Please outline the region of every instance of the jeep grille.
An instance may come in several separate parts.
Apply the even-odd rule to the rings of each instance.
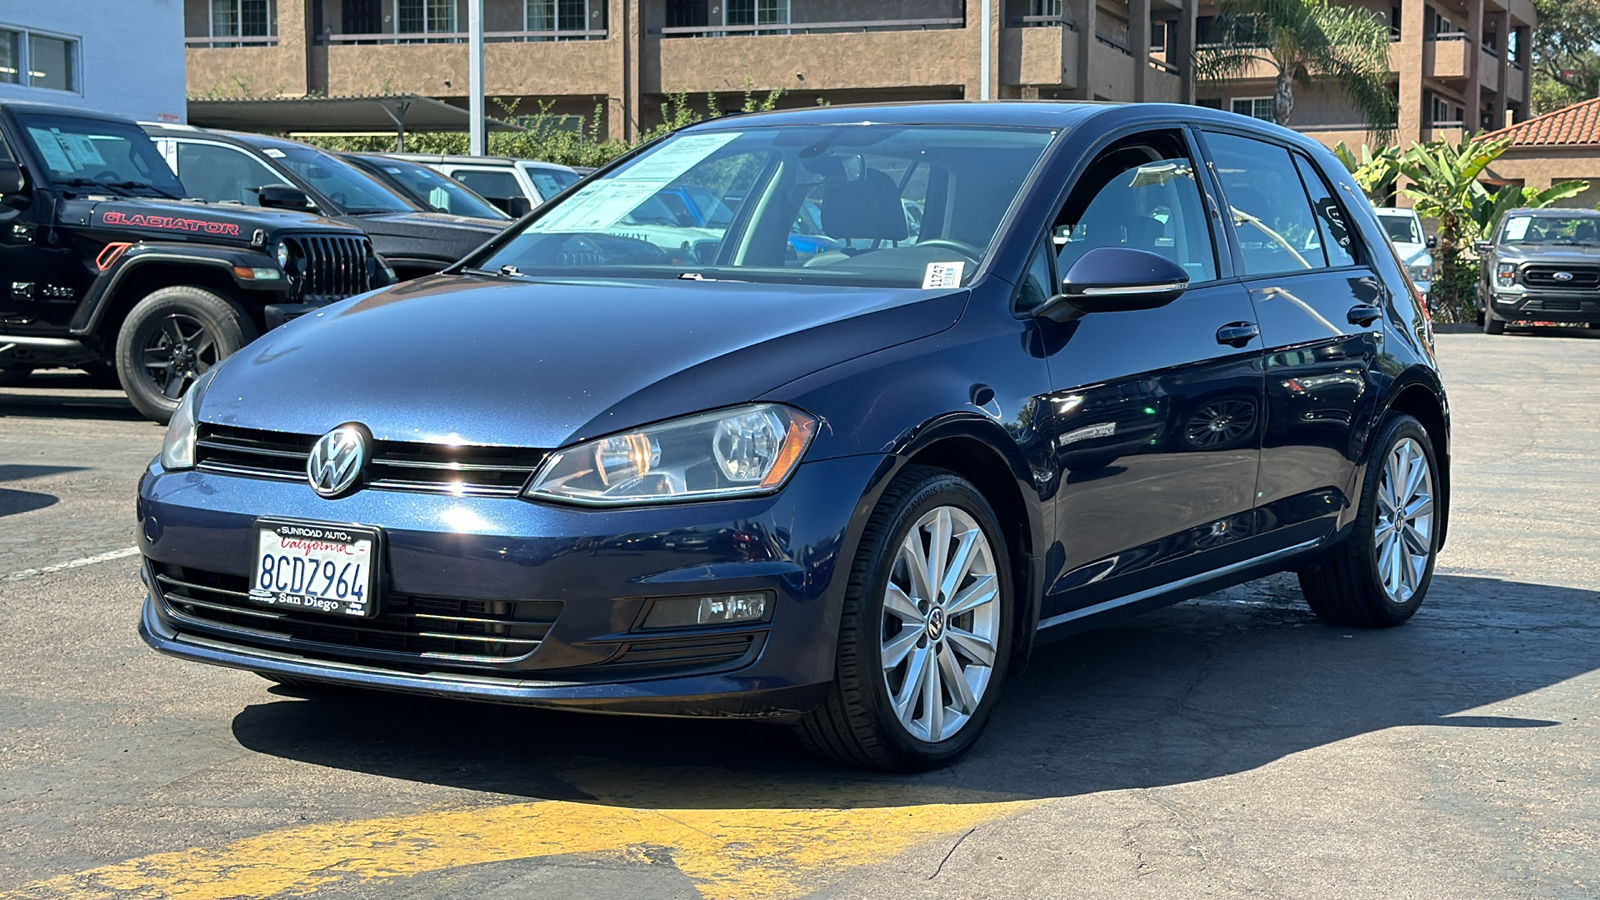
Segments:
[[[369,254],[367,241],[364,237],[348,236],[295,236],[286,238],[292,257],[290,267],[294,283],[296,298],[299,302],[318,304],[330,303],[371,289],[368,261]]]

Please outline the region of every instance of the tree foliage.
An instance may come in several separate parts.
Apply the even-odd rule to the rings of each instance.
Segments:
[[[1398,173],[1399,148],[1395,146],[1382,146],[1375,154],[1365,143],[1360,147],[1359,154],[1353,152],[1341,141],[1333,149],[1334,154],[1351,174],[1353,178],[1373,204],[1379,206],[1389,205]]]
[[[1387,24],[1360,6],[1336,6],[1327,0],[1221,0],[1215,21],[1219,30],[1217,43],[1201,49],[1195,57],[1197,75],[1210,83],[1242,77],[1257,65],[1265,65],[1275,73],[1274,118],[1278,125],[1289,126],[1292,117],[1295,85],[1307,86],[1319,80],[1330,84],[1355,106],[1372,135],[1382,144],[1392,136],[1395,128],[1397,101],[1389,85],[1389,30]]]
[[[1540,23],[1533,34],[1531,50],[1532,112],[1537,115],[1553,111],[1583,100],[1595,97],[1600,90],[1600,0],[1534,0]]]

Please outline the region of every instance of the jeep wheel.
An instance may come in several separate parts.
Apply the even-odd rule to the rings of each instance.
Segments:
[[[32,369],[24,367],[16,368],[0,368],[0,387],[9,387],[23,384],[31,374]]]
[[[210,291],[192,286],[177,286],[159,289],[139,302],[129,314],[117,338],[116,359],[119,379],[132,404],[146,417],[164,424],[176,409],[185,391],[201,374],[254,339],[257,331],[245,312],[229,300]]]

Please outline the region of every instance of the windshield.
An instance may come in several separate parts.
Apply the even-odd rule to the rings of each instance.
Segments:
[[[509,216],[461,184],[424,165],[389,159],[368,159],[367,164],[381,171],[404,187],[414,199],[437,211],[455,215],[502,220],[508,220]]]
[[[1505,244],[1520,245],[1533,244],[1600,245],[1600,219],[1588,216],[1521,216],[1508,219],[1500,241]]]
[[[1398,243],[1421,244],[1423,240],[1419,230],[1417,220],[1411,216],[1403,215],[1389,215],[1379,214],[1379,218],[1392,242]]]
[[[346,214],[355,214],[414,211],[417,206],[352,166],[326,152],[307,146],[270,146],[261,151],[307,183]]]
[[[548,200],[582,178],[577,173],[560,169],[523,164],[522,168],[532,182],[542,198]]]
[[[473,268],[524,274],[606,274],[940,288],[967,284],[988,251],[1001,222],[1056,133],[1051,130],[965,126],[831,125],[766,127],[739,131],[692,132],[671,138],[549,207],[507,242],[468,263]]]
[[[91,183],[130,190],[145,190],[174,197],[184,197],[184,189],[144,131],[130,123],[26,112],[17,114],[17,118],[35,156],[50,170],[51,180],[58,184]]]

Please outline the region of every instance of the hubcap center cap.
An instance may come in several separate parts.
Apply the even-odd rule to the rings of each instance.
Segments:
[[[936,641],[940,639],[945,629],[946,619],[942,609],[936,607],[928,613],[926,629],[927,636],[930,641]]]

